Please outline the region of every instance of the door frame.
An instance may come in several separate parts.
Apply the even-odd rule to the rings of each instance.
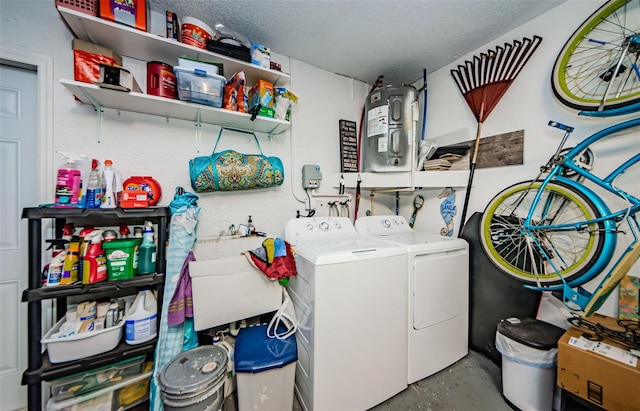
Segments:
[[[37,131],[37,149],[38,169],[36,174],[37,178],[37,197],[39,203],[45,203],[50,198],[53,191],[54,180],[53,171],[54,147],[53,142],[53,96],[54,92],[53,71],[53,58],[35,53],[30,53],[10,47],[0,45],[0,63],[20,68],[35,70],[37,75],[37,89],[38,99],[37,116],[38,120]]]

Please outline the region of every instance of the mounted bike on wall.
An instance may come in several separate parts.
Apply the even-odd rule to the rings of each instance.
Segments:
[[[599,308],[640,256],[640,226],[635,214],[640,210],[640,199],[617,186],[617,180],[640,161],[640,153],[636,153],[606,176],[600,177],[591,172],[594,156],[590,146],[608,136],[639,132],[634,127],[640,126],[640,117],[605,128],[586,138],[574,147],[565,149],[564,145],[574,128],[552,121],[550,126],[563,130],[565,134],[556,151],[535,179],[515,184],[496,195],[486,207],[480,226],[481,243],[489,258],[504,272],[524,282],[526,287],[538,290],[563,290],[563,303],[572,309],[583,311],[583,316],[589,316]],[[587,19],[572,36],[561,51],[554,66],[552,77],[553,92],[563,104],[580,111],[581,116],[606,117],[633,113],[640,110],[640,2],[633,0],[613,0],[608,2]],[[618,239],[617,235],[623,222],[628,224],[633,240],[591,294],[581,286],[602,273],[613,259]],[[625,207],[614,207],[585,184],[586,180],[624,201]]]

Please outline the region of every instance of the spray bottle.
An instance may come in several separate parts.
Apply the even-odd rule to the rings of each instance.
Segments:
[[[97,159],[93,159],[91,166],[91,172],[89,173],[88,182],[86,188],[86,197],[85,208],[100,208],[102,201],[102,183],[99,168],[100,163]]]
[[[84,241],[89,243],[85,253],[82,257],[82,284],[91,284],[103,281],[107,279],[106,257],[101,245],[102,234],[102,230],[94,230],[84,237]]]
[[[156,246],[154,242],[154,232],[152,223],[150,221],[146,221],[143,236],[143,240],[138,251],[138,257],[137,274],[150,274],[156,272]]]
[[[57,152],[65,158],[65,163],[57,170],[57,174],[55,194],[55,203],[56,207],[73,207],[79,205],[79,199],[81,195],[81,172],[76,163],[76,158],[79,162],[80,158],[72,154],[59,151]]]
[[[64,259],[65,259],[67,253],[65,247],[69,240],[60,239],[46,240],[53,245],[49,248],[53,248],[52,254],[52,258],[49,264],[45,265],[43,272],[43,285],[49,286],[56,286],[60,285],[62,276]]]
[[[63,228],[62,239],[67,241],[66,250],[66,256],[65,256],[62,268],[62,274],[60,282],[61,285],[66,285],[75,283],[78,279],[78,266],[79,256],[80,238],[73,235],[75,231],[75,225],[72,223],[66,223]]]

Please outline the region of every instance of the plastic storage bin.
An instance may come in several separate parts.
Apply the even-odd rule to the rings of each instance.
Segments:
[[[174,67],[174,71],[176,78],[179,100],[188,101],[220,108],[222,105],[224,85],[226,81],[224,77],[207,73],[207,72],[195,69],[188,69],[180,67]]]
[[[115,348],[121,340],[124,321],[120,321],[117,325],[102,330],[86,332],[72,335],[64,338],[57,338],[52,335],[57,333],[61,325],[65,322],[64,318],[59,321],[46,333],[40,342],[47,345],[48,356],[51,363],[58,363],[75,360],[103,353],[111,350]]]
[[[208,345],[198,347],[179,354],[172,359],[163,369],[160,375],[159,382],[164,409],[168,411],[182,410],[187,411],[216,411],[221,409],[224,401],[224,387],[228,356],[226,351],[222,348],[217,346]]]
[[[105,253],[107,265],[107,272],[108,280],[119,280],[133,278],[136,273],[136,256],[137,250],[142,241],[138,238],[133,238],[129,239],[117,239],[101,243]]]
[[[295,334],[283,340],[268,338],[267,333],[267,324],[240,329],[235,343],[234,362],[237,381],[238,404],[240,410],[291,410],[293,405],[295,371],[297,356],[297,348]]]
[[[123,379],[138,375],[142,372],[144,363],[144,355],[109,365],[79,373],[66,377],[54,380],[50,382],[52,398],[57,401],[78,396],[93,391],[109,387],[115,384],[120,383]]]
[[[566,330],[537,319],[526,318],[521,320],[517,318],[509,318],[500,322],[497,327],[496,338],[496,348],[502,355],[502,373],[503,395],[507,401],[522,410],[551,411],[553,408],[557,361],[557,343]]]
[[[50,399],[46,405],[46,411],[75,411],[79,410],[122,411],[133,407],[147,400],[149,395],[149,384],[152,371],[148,371],[143,374],[128,378],[114,385],[82,395],[64,400],[60,400]]]

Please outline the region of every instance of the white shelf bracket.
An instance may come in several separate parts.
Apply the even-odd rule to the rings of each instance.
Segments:
[[[202,126],[201,117],[201,110],[197,108],[196,115],[196,121],[195,125],[196,129],[196,152],[200,154],[201,136],[201,130]]]
[[[90,100],[97,114],[96,118],[97,124],[96,126],[97,128],[96,132],[97,136],[97,142],[101,144],[101,128],[103,116],[103,108],[100,102],[95,99],[91,94],[86,92],[83,90],[84,95]]]

